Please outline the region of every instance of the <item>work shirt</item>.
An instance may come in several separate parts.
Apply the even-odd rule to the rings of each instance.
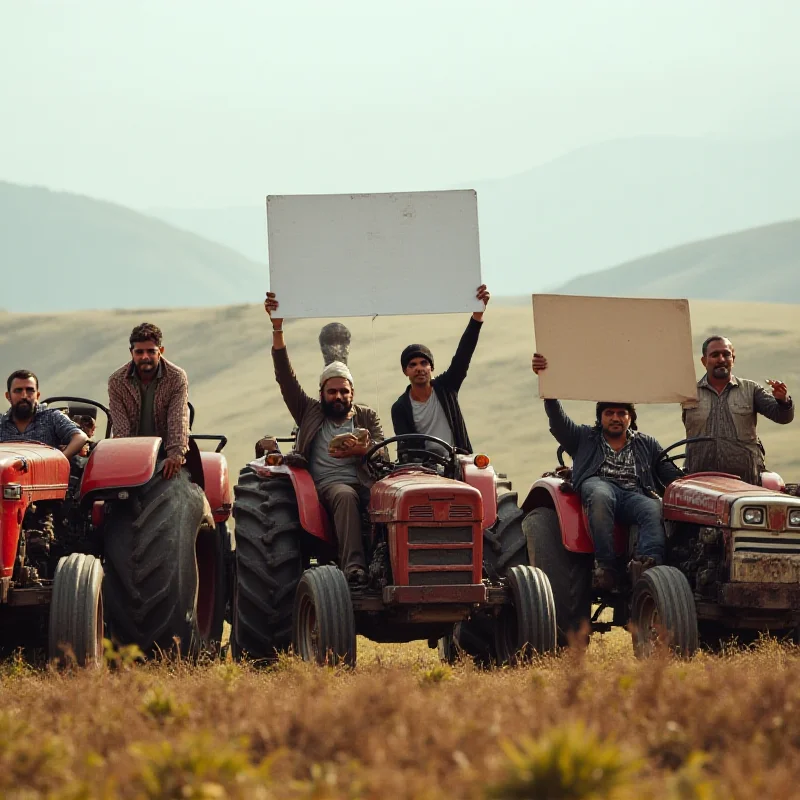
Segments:
[[[157,369],[156,374],[150,382],[146,384],[142,382],[137,372],[134,372],[133,378],[138,385],[141,398],[141,409],[139,425],[139,436],[157,436],[155,420],[154,407],[156,388],[162,377],[162,365],[160,360],[159,365]]]
[[[328,418],[324,420],[312,443],[309,464],[309,470],[318,489],[337,483],[343,483],[355,486],[360,485],[358,469],[362,457],[336,458],[329,453],[329,445],[334,436],[354,432],[353,416],[338,425]]]
[[[731,376],[728,384],[719,395],[708,383],[707,374],[698,381],[698,401],[696,406],[684,409],[683,416],[687,438],[699,436],[713,436],[715,441],[687,444],[686,468],[689,473],[708,471],[724,472],[736,475],[746,482],[756,484],[760,483],[760,473],[766,469],[763,448],[757,434],[757,415],[761,414],[774,422],[785,425],[794,418],[794,407],[791,399],[786,403],[780,403],[763,387],[756,382]]]
[[[13,418],[11,409],[0,417],[0,441],[4,442],[21,441],[34,441],[53,447],[65,446],[80,429],[72,420],[60,411],[55,409],[44,409],[37,407],[26,429],[22,433],[17,427]]]
[[[604,459],[598,471],[598,476],[615,483],[625,489],[636,490],[639,485],[637,477],[634,453],[631,441],[635,433],[628,429],[626,443],[620,451],[615,451],[608,443],[602,433],[600,437],[603,449]]]

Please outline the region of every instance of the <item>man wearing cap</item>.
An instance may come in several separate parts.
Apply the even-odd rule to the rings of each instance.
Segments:
[[[544,403],[552,435],[573,459],[571,484],[579,494],[584,507],[595,552],[594,587],[601,590],[610,590],[616,587],[618,566],[614,548],[613,530],[615,522],[639,526],[637,549],[629,566],[633,580],[647,568],[664,563],[666,537],[662,520],[660,504],[655,493],[655,475],[665,486],[680,476],[680,472],[672,462],[657,460],[662,448],[657,440],[637,431],[635,406],[631,403],[617,402],[599,402],[596,406],[596,421],[594,426],[576,424],[566,414],[558,400],[548,398]],[[539,354],[533,354],[532,367],[535,375],[547,368],[547,359]]]
[[[283,333],[283,319],[275,315],[279,305],[274,293],[268,292],[264,305],[273,325],[272,354],[276,378],[287,408],[298,426],[294,450],[306,459],[321,501],[331,515],[338,542],[340,566],[351,584],[358,586],[366,583],[367,577],[361,527],[361,511],[369,502],[369,488],[373,482],[363,463],[362,457],[373,443],[384,439],[379,416],[371,408],[353,403],[354,394],[353,379],[347,365],[337,360],[327,365],[321,375],[318,398],[307,395],[300,385],[290,363]]]
[[[483,322],[483,312],[473,312],[448,369],[433,379],[434,358],[429,348],[421,344],[412,344],[406,347],[401,354],[401,366],[409,381],[409,386],[393,405],[391,412],[395,435],[418,433],[434,436],[469,453],[472,449],[464,419],[460,407],[458,393],[465,379],[476,347]],[[478,288],[476,296],[486,307],[491,295],[484,284]],[[437,449],[435,443],[430,442],[425,445],[429,449]]]

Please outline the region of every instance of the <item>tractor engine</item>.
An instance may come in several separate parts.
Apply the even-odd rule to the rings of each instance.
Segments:
[[[391,571],[391,583],[400,586],[447,586],[480,584],[483,576],[483,537],[482,532],[483,504],[480,492],[469,485],[432,474],[401,470],[380,481],[372,489],[369,514],[375,530],[384,532],[386,546],[382,549],[379,541],[374,553],[385,560],[387,553]],[[374,555],[370,571],[377,569]]]

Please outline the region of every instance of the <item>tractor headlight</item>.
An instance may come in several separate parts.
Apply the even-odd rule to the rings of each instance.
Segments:
[[[759,526],[764,524],[765,516],[765,511],[763,508],[751,507],[743,509],[743,513],[742,517],[745,525]]]
[[[800,509],[789,510],[788,518],[788,522],[789,526],[794,527],[800,527]]]
[[[3,487],[3,500],[19,500],[22,496],[22,487],[18,484],[9,484]]]

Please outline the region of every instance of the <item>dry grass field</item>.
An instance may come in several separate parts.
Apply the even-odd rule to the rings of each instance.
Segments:
[[[354,670],[320,669],[287,658],[268,670],[226,662],[191,667],[184,664],[125,666],[95,674],[33,673],[16,661],[0,667],[0,796],[12,798],[265,798],[343,798],[463,798],[467,800],[489,798],[665,798],[669,800],[800,797],[800,656],[770,640],[748,651],[714,656],[702,654],[687,663],[660,657],[636,663],[623,632],[595,640],[586,654],[571,651],[523,669],[476,672],[470,665],[438,666],[434,653],[422,645],[376,646],[361,641],[360,665]]]
[[[375,646],[360,639],[359,666],[353,671],[313,668],[288,658],[267,669],[225,662],[130,665],[124,655],[111,653],[109,668],[95,674],[36,671],[15,659],[0,664],[0,796],[14,798],[349,798],[667,798],[675,800],[800,798],[800,653],[770,640],[751,648],[682,662],[659,656],[645,663],[633,660],[628,634],[619,631],[594,639],[587,653],[570,651],[522,669],[479,672],[466,663],[444,668],[425,644]],[[291,425],[272,376],[267,319],[259,305],[161,312],[103,311],[62,315],[0,314],[0,374],[25,366],[39,373],[44,394],[82,394],[106,401],[105,377],[127,358],[127,336],[133,325],[147,319],[163,327],[168,356],[189,371],[197,432],[226,433],[232,474],[252,456],[252,442],[262,433],[287,434]],[[522,489],[553,463],[555,451],[530,369],[533,334],[529,303],[493,301],[461,400],[474,444]],[[377,406],[388,429],[390,404],[405,387],[398,352],[414,339],[431,346],[439,369],[446,367],[467,319],[460,316],[347,320],[353,334],[352,359],[358,401]],[[695,343],[714,330],[728,334],[738,348],[737,372],[750,378],[780,377],[800,394],[800,316],[796,306],[692,302]],[[287,323],[288,349],[303,384],[313,392],[322,361],[315,338],[325,320]],[[789,478],[800,479],[800,420],[787,428],[761,424],[770,464]],[[666,444],[682,436],[678,408],[651,406],[640,410],[640,427]],[[577,419],[591,419],[590,404],[569,404]]]

